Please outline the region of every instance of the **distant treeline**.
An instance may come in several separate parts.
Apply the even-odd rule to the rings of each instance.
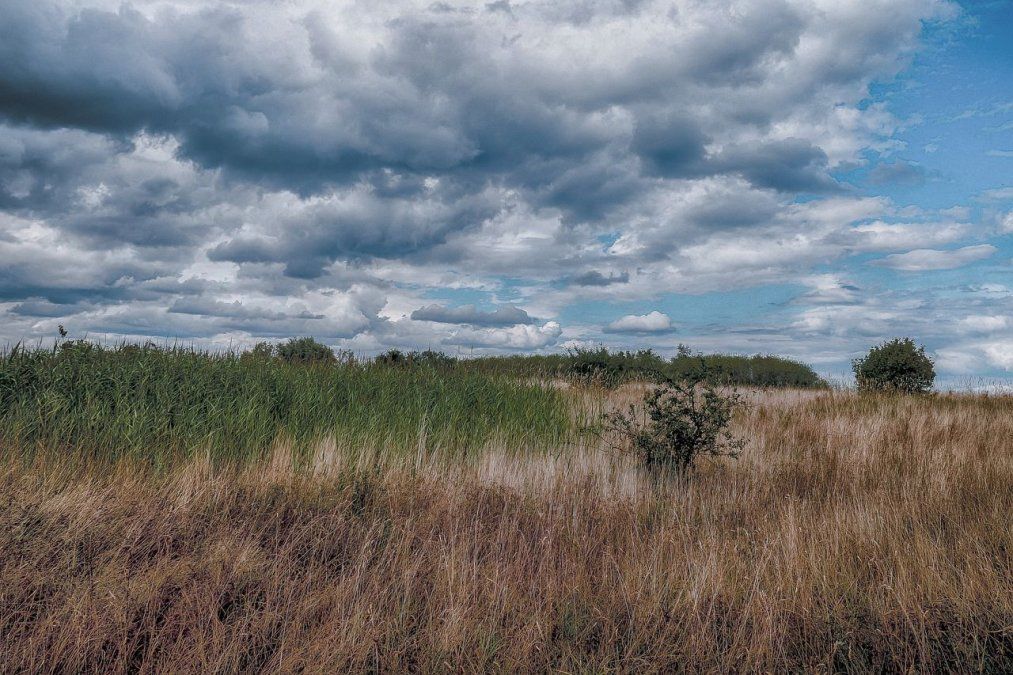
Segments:
[[[632,351],[611,351],[604,347],[594,349],[578,348],[562,353],[537,355],[527,354],[457,358],[438,351],[412,351],[388,350],[366,364],[404,368],[420,368],[491,375],[533,378],[560,378],[578,384],[612,387],[631,381],[695,380],[724,385],[768,387],[823,388],[829,386],[809,365],[783,357],[767,355],[700,354],[680,345],[674,357],[667,359],[651,349]],[[265,358],[273,357],[288,361],[323,361],[348,364],[359,363],[350,352],[335,353],[327,347],[309,338],[298,338],[276,345],[261,343],[250,353]]]
[[[680,347],[675,356],[667,359],[650,349],[634,351],[610,351],[605,348],[571,350],[565,354],[493,356],[470,359],[462,362],[467,367],[485,372],[532,376],[545,375],[605,386],[615,386],[629,381],[700,380],[716,384],[765,387],[823,388],[829,386],[808,365],[786,358],[770,355],[747,356],[726,354],[702,354]]]

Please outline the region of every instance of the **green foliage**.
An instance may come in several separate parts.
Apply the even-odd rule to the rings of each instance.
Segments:
[[[645,467],[655,475],[673,474],[681,476],[692,470],[698,457],[737,457],[745,442],[735,437],[728,428],[735,409],[743,404],[738,393],[722,393],[711,385],[674,381],[651,389],[645,394],[643,414],[631,405],[628,411],[617,411],[604,416],[606,434],[613,440],[613,446],[634,452]]]
[[[558,377],[579,385],[592,385],[612,387],[631,381],[663,382],[669,380],[701,380],[717,385],[760,387],[825,388],[827,384],[809,366],[786,358],[768,355],[745,356],[718,354],[708,355],[696,354],[682,345],[674,358],[667,360],[650,349],[635,351],[610,351],[603,347],[596,349],[575,349],[563,354],[492,356],[460,361],[461,367],[482,372],[532,377]]]
[[[243,356],[250,359],[262,361],[268,360],[274,357],[275,353],[275,346],[268,342],[262,341],[257,343],[250,352],[244,353]]]
[[[291,363],[313,363],[326,364],[335,362],[336,358],[332,349],[310,337],[292,338],[286,342],[276,346],[275,352],[279,359]]]
[[[374,360],[377,365],[394,366],[408,365],[407,357],[405,353],[397,349],[391,349],[378,355]]]
[[[911,338],[896,338],[875,347],[864,357],[853,361],[853,368],[857,383],[860,391],[894,391],[906,393],[923,393],[930,390],[935,379],[934,363],[925,353],[924,346],[918,346]]]
[[[374,360],[374,365],[411,368],[425,368],[439,370],[444,372],[458,369],[461,364],[459,360],[442,352],[430,350],[405,352],[396,349],[392,349],[378,355]]]
[[[0,355],[0,446],[8,448],[43,447],[112,458],[127,455],[163,461],[208,449],[216,457],[239,459],[258,456],[283,435],[304,448],[329,433],[356,446],[413,449],[422,433],[429,447],[457,453],[475,448],[495,437],[533,445],[557,443],[574,428],[563,393],[541,384],[465,371],[439,372],[429,368],[395,369],[345,361],[322,367],[270,357],[264,348],[243,355],[130,345],[109,349],[83,341],[67,342],[51,350],[25,350],[20,346]]]
[[[720,354],[707,355],[693,354],[681,344],[679,350],[666,369],[666,374],[673,379],[687,380],[699,378],[713,384],[758,387],[825,388],[827,384],[807,365],[787,358],[770,355],[745,356]]]
[[[574,384],[614,388],[626,382],[638,380],[656,381],[660,377],[665,365],[664,360],[649,349],[635,352],[623,351],[612,353],[603,347],[596,350],[576,348],[568,353],[569,358],[563,370],[564,376]]]

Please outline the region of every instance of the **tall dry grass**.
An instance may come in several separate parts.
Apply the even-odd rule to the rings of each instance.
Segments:
[[[931,399],[867,398],[841,393],[757,394],[735,425],[751,441],[740,461],[706,465],[686,484],[657,488],[625,458],[608,455],[589,441],[554,455],[491,445],[477,461],[453,462],[425,450],[369,457],[322,442],[312,462],[295,463],[283,447],[269,459],[227,470],[199,457],[164,473],[137,462],[65,464],[36,453],[34,463],[8,462],[0,477],[0,663],[11,672],[456,671],[1010,671],[1013,667],[1013,529],[1013,398],[944,396]],[[615,394],[611,406],[636,395],[628,390]]]

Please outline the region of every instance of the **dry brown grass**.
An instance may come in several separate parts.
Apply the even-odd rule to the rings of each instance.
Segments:
[[[1007,671],[1013,667],[1013,529],[1013,398],[945,397],[930,399],[860,398],[850,394],[760,394],[736,424],[751,441],[741,460],[705,466],[690,483],[657,490],[629,462],[589,445],[549,456],[491,447],[477,464],[450,465],[422,451],[412,459],[371,458],[352,461],[332,443],[322,443],[314,464],[296,471],[281,448],[271,462],[228,471],[197,461],[162,475],[127,463],[104,468],[38,460],[32,467],[8,462],[0,478],[0,665],[9,672],[446,671],[800,671]]]

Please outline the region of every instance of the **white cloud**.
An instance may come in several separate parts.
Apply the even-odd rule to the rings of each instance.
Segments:
[[[984,201],[1006,201],[1013,200],[1013,187],[1005,187],[986,190],[979,197]]]
[[[1013,234],[1013,211],[1010,211],[1001,219],[1000,224],[1000,232],[1008,234]]]
[[[804,284],[812,289],[801,297],[800,301],[815,304],[849,304],[859,300],[861,288],[835,274],[821,274],[810,276],[801,280]]]
[[[1013,325],[1013,321],[1009,316],[993,315],[972,315],[961,319],[959,323],[962,327],[970,331],[977,332],[989,333],[997,331]]]
[[[541,326],[523,325],[518,325],[507,328],[487,329],[464,329],[455,331],[449,336],[443,340],[443,344],[467,347],[479,347],[518,350],[527,350],[540,349],[555,343],[562,332],[560,324],[554,321],[549,321]]]
[[[670,317],[658,311],[653,311],[644,315],[626,315],[608,324],[605,328],[605,332],[618,333],[658,333],[671,331],[673,327]]]
[[[945,244],[955,241],[966,234],[969,228],[967,224],[946,222],[936,223],[888,223],[879,220],[857,225],[850,229],[849,234],[857,250],[868,251],[880,251],[910,248],[914,246],[929,244]]]
[[[871,262],[876,265],[904,271],[922,271],[952,269],[991,257],[998,249],[994,246],[986,244],[981,244],[950,250],[919,249],[900,254],[893,254]]]
[[[1005,370],[1009,371],[1013,370],[1013,335],[1009,339],[983,344],[983,350],[990,363]]]

